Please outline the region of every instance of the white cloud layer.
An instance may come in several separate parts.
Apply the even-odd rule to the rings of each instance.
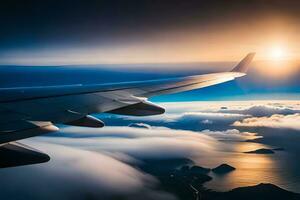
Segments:
[[[3,169],[0,171],[1,179],[1,199],[93,199],[107,199],[119,197],[126,197],[130,199],[140,198],[147,199],[176,199],[172,195],[153,189],[158,183],[156,179],[149,175],[143,173],[125,163],[105,154],[68,147],[64,145],[59,145],[42,142],[26,142],[32,146],[38,146],[39,149],[49,153],[52,158],[48,163],[37,165],[14,168]]]
[[[237,121],[241,121],[247,118],[256,117],[267,117],[278,114],[283,115],[292,115],[300,112],[300,101],[245,101],[241,102],[191,102],[169,103],[160,104],[166,108],[166,114],[157,116],[143,117],[121,116],[116,115],[114,116],[110,116],[106,119],[102,119],[105,121],[109,121],[113,125],[119,125],[126,126],[131,123],[142,123],[154,126],[164,126],[172,129],[176,129],[198,131],[206,130],[207,129],[215,131],[223,131],[232,128],[231,125]]]
[[[300,114],[298,113],[296,114],[288,115],[284,115],[276,114],[269,117],[255,117],[243,119],[242,121],[238,121],[233,124],[233,126],[239,127],[237,126],[248,127],[261,127],[280,128],[291,129],[300,130]]]
[[[91,199],[125,197],[129,199],[177,199],[172,195],[155,189],[158,182],[155,178],[131,166],[141,162],[145,159],[157,159],[205,157],[218,152],[235,151],[230,145],[222,140],[233,140],[237,141],[256,138],[256,133],[242,132],[237,129],[242,126],[255,127],[290,128],[300,131],[300,112],[300,102],[191,102],[187,103],[172,103],[164,104],[167,110],[165,115],[146,117],[108,116],[106,120],[117,126],[108,126],[102,129],[71,127],[63,127],[60,132],[23,141],[26,143],[50,154],[52,160],[45,164],[16,168],[4,169],[0,171],[0,177],[1,191],[0,198],[7,199],[18,194],[19,198],[13,199]],[[39,192],[35,192],[35,188],[39,188]]]
[[[219,142],[212,137],[192,131],[176,130],[170,129],[163,127],[152,127],[151,129],[147,129],[127,127],[107,127],[103,129],[85,128],[71,127],[66,127],[58,134],[54,134],[56,136],[60,135],[64,137],[40,137],[39,140],[59,144],[88,149],[92,149],[99,152],[117,152],[129,155],[138,158],[167,158],[190,157],[196,154],[201,154],[205,155],[205,153],[213,150],[217,147]]]
[[[249,115],[258,116],[267,116],[275,114],[290,114],[300,112],[300,101],[228,101],[216,102],[210,101],[212,102],[189,102],[165,103],[160,105],[164,106],[167,110],[167,112],[172,114],[174,113],[197,112],[205,112],[232,113]]]

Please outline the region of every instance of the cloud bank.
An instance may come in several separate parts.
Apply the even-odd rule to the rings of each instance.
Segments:
[[[231,125],[237,121],[241,121],[248,118],[257,117],[269,117],[276,114],[283,115],[291,115],[300,113],[300,103],[297,101],[280,101],[276,102],[268,101],[263,101],[253,102],[248,101],[244,102],[224,102],[220,103],[216,102],[191,102],[169,103],[160,104],[168,111],[164,115],[145,117],[122,116],[114,115],[97,115],[110,126],[127,126],[131,124],[146,124],[156,128],[156,126],[163,127],[167,127],[171,129],[175,129],[197,131],[209,130],[214,131],[223,131],[228,129],[232,129]]]
[[[154,189],[158,182],[154,177],[143,173],[129,165],[111,156],[100,153],[67,147],[66,145],[59,145],[42,142],[28,142],[28,144],[36,146],[50,154],[52,158],[50,162],[44,164],[14,168],[3,169],[0,171],[1,177],[1,192],[0,197],[4,199],[100,199],[108,199],[125,197],[131,199],[176,199],[173,195]]]
[[[289,115],[284,115],[276,114],[269,117],[255,117],[243,119],[242,121],[238,121],[234,123],[233,122],[233,126],[239,127],[265,127],[274,128],[289,129],[300,130],[300,115],[298,112],[297,114]]]
[[[238,141],[256,138],[257,134],[239,130],[241,126],[253,127],[292,128],[300,131],[300,127],[297,123],[300,118],[298,102],[290,103],[285,102],[273,103],[235,102],[209,103],[191,102],[193,103],[166,104],[167,113],[159,116],[143,117],[135,117],[112,115],[100,115],[109,126],[102,129],[84,128],[65,126],[61,127],[61,131],[41,137],[26,140],[22,142],[48,153],[52,158],[50,162],[44,164],[6,169],[0,171],[1,181],[0,197],[4,199],[55,199],[139,199],[177,199],[172,195],[158,189],[159,181],[151,175],[146,174],[136,167],[148,159],[201,158],[222,153],[237,151],[232,147],[232,143],[226,143],[225,140]]]

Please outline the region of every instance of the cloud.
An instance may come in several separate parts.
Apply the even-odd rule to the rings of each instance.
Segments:
[[[67,126],[57,133],[22,141],[28,145],[36,147],[41,150],[48,153],[52,158],[50,162],[38,165],[4,169],[0,171],[1,181],[1,198],[8,199],[13,196],[15,199],[83,199],[87,198],[92,199],[109,199],[126,197],[128,199],[176,199],[174,196],[156,189],[158,182],[155,178],[132,167],[146,159],[190,158],[209,155],[209,153],[220,150],[222,144],[212,137],[192,131],[174,130],[163,127],[154,127],[147,129],[128,127],[106,127],[102,129],[71,127]]]
[[[132,123],[127,126],[131,127],[140,128],[151,129],[151,126],[147,124],[143,123]]]
[[[106,127],[102,129],[66,127],[59,133],[60,137],[53,137],[54,134],[51,134],[52,137],[40,137],[39,140],[46,141],[53,143],[71,146],[77,148],[92,149],[93,151],[102,152],[116,153],[116,152],[127,155],[136,159],[159,158],[189,158],[201,156],[205,156],[215,151],[222,150],[225,145],[217,140],[244,140],[257,138],[254,133],[242,132],[235,129],[220,131],[205,130],[196,132],[197,131],[176,130],[163,127],[151,127],[151,129],[145,129],[129,127],[118,126],[116,127]]]
[[[62,145],[53,144],[42,142],[33,142],[31,141],[26,143],[37,147],[42,150],[48,152],[52,158],[50,162],[45,164],[13,168],[3,169],[0,171],[1,179],[1,191],[0,198],[6,199],[28,199],[105,199],[125,197],[131,199],[137,198],[150,199],[175,199],[173,196],[167,193],[155,190],[155,186],[159,183],[156,179],[149,175],[143,173],[125,163],[105,154],[67,147]]]
[[[181,130],[175,130],[162,127],[153,127],[150,129],[145,129],[129,127],[124,127],[106,127],[102,129],[70,127],[66,127],[62,129],[60,133],[50,134],[51,137],[42,137],[36,138],[40,141],[48,142],[75,147],[77,148],[92,149],[99,152],[117,152],[129,155],[135,158],[141,159],[148,158],[174,158],[191,157],[194,155],[204,155],[209,152],[215,150],[214,146],[217,146],[218,141],[212,137],[197,132]],[[60,137],[54,137],[54,135],[60,135]]]
[[[191,102],[169,103],[160,104],[165,107],[167,112],[163,115],[146,117],[123,116],[115,115],[99,115],[104,121],[108,121],[108,125],[127,126],[132,123],[138,123],[147,124],[153,127],[154,126],[167,127],[172,129],[176,129],[196,131],[200,131],[208,129],[214,131],[223,131],[231,128],[232,123],[251,117],[268,117],[275,114],[288,115],[298,113],[300,113],[300,104],[296,101],[280,101],[276,102],[264,101],[244,101],[242,102]]]
[[[286,115],[284,115],[276,114],[269,117],[255,117],[243,119],[242,121],[237,121],[233,123],[233,126],[250,127],[263,127],[276,128],[289,129],[300,130],[300,122],[299,124],[300,118],[300,113],[296,113],[298,114]]]
[[[295,113],[300,112],[300,110],[296,110],[291,108],[287,108],[287,107],[281,104],[272,104],[268,105],[262,105],[254,106],[247,108],[239,110],[227,110],[222,112],[237,113],[246,115],[250,115],[256,117],[270,116],[276,114],[286,115]]]
[[[184,113],[181,115],[172,119],[175,121],[173,126],[177,128],[184,129],[188,129],[197,131],[198,130],[210,129],[215,130],[223,130],[227,128],[233,121],[236,121],[245,118],[246,116],[241,114],[223,113],[217,113],[199,112],[193,113],[195,112],[191,112],[187,113]]]
[[[255,133],[245,132],[232,128],[232,124],[237,127],[246,126],[263,126],[281,128],[292,127],[300,131],[299,122],[300,114],[285,114],[298,111],[297,104],[279,103],[263,103],[257,106],[253,106],[253,102],[209,103],[191,102],[193,103],[180,103],[178,110],[173,103],[164,115],[147,117],[133,117],[113,115],[103,115],[107,124],[116,126],[107,126],[101,129],[62,126],[61,131],[44,136],[23,141],[51,155],[51,161],[43,164],[9,169],[1,169],[0,174],[1,178],[0,184],[2,184],[0,198],[7,199],[12,196],[16,199],[100,199],[120,198],[135,199],[176,199],[170,194],[157,190],[158,180],[134,167],[146,159],[193,158],[199,159],[230,151],[236,151],[230,143],[222,142],[226,140],[233,140],[240,141],[257,137]],[[273,115],[271,113],[282,113]]]
[[[219,131],[203,130],[201,133],[215,138],[221,140],[235,140],[242,141],[246,139],[255,139],[259,137],[256,133],[246,132],[240,132],[239,130],[235,129],[230,129],[223,131]]]
[[[172,114],[176,113],[197,112],[202,112],[223,113],[232,113],[250,115],[256,116],[259,115],[285,114],[290,114],[300,112],[300,105],[298,101],[223,101],[221,102],[191,102],[169,103],[164,103],[160,105],[166,108],[167,112]]]
[[[109,121],[107,125],[116,126],[127,126],[131,124],[145,124],[149,125],[153,128],[154,127],[165,127],[173,129],[187,130],[194,131],[199,131],[207,129],[214,130],[222,130],[226,129],[234,122],[251,116],[249,115],[238,114],[232,113],[224,113],[202,112],[185,112],[183,113],[167,113],[163,115],[157,116],[143,117],[121,116],[116,115],[112,116],[103,116],[100,118],[104,121]]]

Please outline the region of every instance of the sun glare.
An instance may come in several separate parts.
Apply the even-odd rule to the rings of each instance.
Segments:
[[[285,50],[281,47],[273,47],[270,52],[270,58],[273,60],[280,60],[284,58],[285,56]]]

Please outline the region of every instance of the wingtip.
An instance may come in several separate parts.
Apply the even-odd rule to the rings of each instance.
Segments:
[[[247,56],[251,57],[251,61],[252,61],[256,54],[256,52],[250,52],[252,53],[248,53],[246,57],[249,57]]]
[[[230,72],[235,72],[246,73],[248,71],[249,65],[253,59],[256,53],[254,52],[250,52],[252,53],[248,53],[245,58],[240,61],[236,67],[234,67],[234,69]]]

